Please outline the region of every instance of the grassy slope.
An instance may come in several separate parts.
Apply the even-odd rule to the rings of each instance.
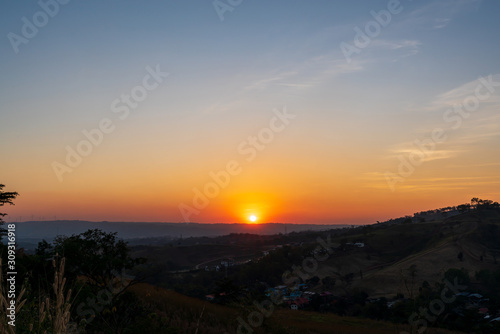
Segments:
[[[446,219],[440,222],[396,225],[379,228],[375,227],[367,233],[350,236],[353,240],[357,238],[366,241],[367,245],[366,249],[352,251],[345,255],[334,257],[322,266],[321,273],[326,275],[340,272],[344,274],[350,272],[358,274],[361,269],[364,273],[362,279],[357,274],[352,286],[363,289],[373,297],[385,296],[391,297],[398,293],[409,295],[408,288],[415,292],[425,280],[432,284],[441,280],[445,271],[451,268],[464,268],[468,270],[470,276],[474,277],[475,272],[484,269],[497,269],[492,253],[493,241],[488,244],[485,239],[485,234],[492,230],[491,225],[500,226],[500,212],[498,211],[473,212]],[[413,265],[417,267],[417,275],[415,281],[407,288],[403,283],[403,277],[409,278],[407,269]],[[461,251],[464,255],[463,261],[459,260],[457,256]],[[500,228],[494,229],[500,236]],[[479,259],[483,254],[483,262]],[[496,240],[494,235],[491,239]],[[496,258],[500,261],[500,256]]]
[[[351,273],[355,274],[352,286],[362,289],[372,297],[386,296],[391,297],[399,293],[409,295],[408,287],[403,284],[403,278],[408,276],[407,269],[414,264],[417,269],[417,276],[411,287],[415,291],[425,280],[432,284],[441,280],[445,271],[450,268],[466,268],[472,278],[480,269],[496,269],[492,249],[500,237],[500,227],[497,232],[498,238],[490,233],[491,225],[500,226],[500,210],[490,210],[481,212],[471,212],[434,222],[391,225],[371,225],[332,237],[335,243],[362,241],[366,242],[366,247],[360,249],[351,247],[345,251],[338,251],[331,255],[328,260],[319,263],[317,271],[313,274],[320,277],[331,276],[338,278],[333,293],[340,294],[345,293],[343,282],[337,277]],[[167,261],[171,261],[181,268],[192,268],[196,265],[205,266],[205,261],[218,260],[212,263],[220,263],[220,258],[227,257],[237,258],[261,254],[262,249],[269,248],[269,241],[256,243],[236,242],[230,238],[223,244],[203,244],[188,246],[137,247],[133,255],[147,257],[151,263],[159,265]],[[312,249],[317,245],[316,238],[318,234],[324,240],[329,232],[301,233],[289,236],[296,241],[302,241]],[[457,256],[461,251],[464,255],[463,261],[459,261]],[[500,249],[496,258],[500,263]],[[489,241],[485,240],[487,236],[492,236]],[[284,243],[293,241],[278,240]]]
[[[246,320],[253,309],[229,308],[182,295],[172,291],[159,288],[146,284],[138,284],[131,289],[139,298],[143,302],[150,306],[158,316],[163,316],[172,319],[168,325],[176,328],[183,333],[195,333],[197,327],[200,333],[237,333],[238,327],[238,316]],[[263,325],[257,328],[253,328],[254,333],[287,333],[291,334],[308,333],[321,333],[372,334],[398,333],[411,330],[408,326],[391,324],[393,323],[350,317],[342,317],[332,314],[325,314],[313,312],[295,311],[284,309],[276,309]],[[458,333],[439,329],[428,329],[426,333],[431,334],[441,334]]]
[[[369,227],[361,231],[333,238],[337,242],[362,240],[366,242],[366,247],[361,249],[353,248],[344,252],[336,252],[326,261],[319,264],[317,274],[321,277],[328,275],[365,272],[361,280],[359,273],[355,278],[352,286],[366,290],[371,296],[393,296],[399,292],[409,295],[401,281],[406,269],[413,265],[417,265],[417,277],[412,286],[416,291],[424,279],[431,283],[441,280],[445,271],[450,268],[466,268],[472,277],[477,270],[497,268],[491,251],[495,246],[496,233],[500,233],[500,210],[476,213],[467,213],[438,222]],[[141,284],[132,288],[142,301],[148,304],[160,315],[172,319],[170,326],[174,326],[184,333],[194,333],[198,327],[200,333],[236,333],[238,328],[238,317],[246,319],[253,309],[231,308],[210,303],[146,284]],[[275,310],[262,326],[254,329],[254,333],[397,333],[405,330],[411,332],[409,327],[385,322],[319,313],[280,309]],[[204,247],[197,246],[171,250],[171,252],[182,251],[185,261],[191,264],[203,259],[207,254],[200,257],[196,255]],[[211,246],[210,256],[224,255],[229,248],[233,251],[238,248],[244,253],[249,250],[238,247],[221,246]],[[429,329],[426,333],[453,333],[448,331],[437,329]],[[464,254],[463,262],[458,260],[457,255],[461,250]],[[494,233],[488,242],[484,237],[489,233]],[[342,288],[342,284],[338,281],[337,288]],[[483,254],[483,262],[479,257]]]

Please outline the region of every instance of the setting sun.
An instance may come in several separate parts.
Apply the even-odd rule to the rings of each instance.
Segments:
[[[252,222],[256,222],[258,218],[254,215],[250,215],[248,219]]]

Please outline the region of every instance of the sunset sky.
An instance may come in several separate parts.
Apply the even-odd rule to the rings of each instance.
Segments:
[[[472,196],[500,201],[500,2],[495,0],[379,1],[247,1],[66,1],[7,1],[0,3],[0,182],[6,185],[5,191],[20,192],[15,206],[2,207],[8,221],[68,219],[88,220],[225,223],[245,222],[254,214],[258,222],[362,224],[469,201]]]

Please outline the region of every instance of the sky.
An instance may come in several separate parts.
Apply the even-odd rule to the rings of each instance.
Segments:
[[[0,182],[6,186],[4,190],[20,192],[14,206],[1,207],[7,221],[70,219],[74,220],[228,223],[247,222],[252,214],[261,223],[367,224],[430,209],[468,202],[473,197],[500,201],[500,60],[500,2],[492,0],[380,1],[217,0],[213,1],[98,1],[58,0],[25,1],[5,0],[0,5]]]

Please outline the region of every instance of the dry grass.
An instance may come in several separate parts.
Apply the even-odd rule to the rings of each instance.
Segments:
[[[367,292],[372,297],[393,297],[398,293],[410,295],[404,283],[404,279],[412,265],[416,266],[417,273],[411,289],[413,294],[417,293],[420,286],[425,281],[432,285],[442,282],[443,275],[450,268],[463,268],[468,271],[470,277],[474,277],[475,272],[484,269],[494,269],[493,259],[482,243],[480,236],[477,236],[477,227],[486,222],[498,221],[498,213],[491,212],[492,217],[485,218],[483,213],[477,217],[466,216],[453,218],[443,222],[397,225],[373,231],[366,237],[367,246],[365,250],[357,250],[346,253],[336,253],[328,261],[321,263],[317,275],[321,278],[327,275],[335,277],[335,272],[347,273],[351,272],[356,274],[351,287]],[[342,294],[341,284],[337,284],[332,292],[338,294]],[[380,260],[379,266],[370,268],[370,260],[374,264]],[[464,255],[463,261],[458,260],[457,256],[461,251]],[[406,247],[413,242],[418,247]],[[363,273],[363,280],[358,273],[361,269]],[[485,261],[479,261],[482,254]],[[348,239],[357,239],[352,236]],[[361,234],[359,238],[364,239]]]
[[[414,333],[410,325],[400,324],[395,324],[388,322],[369,319],[363,319],[352,317],[342,317],[337,315],[303,311],[281,310],[277,310],[272,317],[273,322],[281,328],[285,329],[287,333],[293,334],[306,333],[327,334],[331,333],[360,334],[399,334],[405,331],[409,333]],[[462,333],[460,332],[434,328],[427,328],[425,334],[443,334]]]
[[[54,280],[52,287],[54,297],[51,301],[51,298],[47,297],[39,304],[39,315],[38,328],[37,332],[40,333],[47,334],[47,330],[41,330],[43,322],[47,319],[49,323],[50,332],[56,334],[65,334],[69,333],[68,328],[68,324],[71,316],[70,312],[71,302],[70,304],[71,289],[67,292],[66,297],[64,292],[65,288],[66,280],[64,277],[65,263],[65,258],[62,258],[57,266],[56,260],[51,261],[54,268]],[[33,332],[33,323],[30,327],[30,332]]]
[[[174,328],[183,333],[191,333],[218,334],[228,332],[233,333],[237,331],[234,325],[238,316],[237,310],[179,294],[173,291],[167,290],[149,285],[150,284],[141,283],[134,286],[129,289],[146,305],[161,317],[167,318],[165,326]]]
[[[142,283],[130,288],[142,301],[147,303],[160,314],[168,318],[168,325],[184,333],[236,333],[238,329],[237,317],[242,317],[246,321],[253,308],[243,309],[234,309],[185,296],[172,291]],[[253,328],[254,334],[275,333],[300,334],[304,333],[311,334],[328,334],[332,333],[361,334],[400,334],[403,330],[412,333],[411,325],[404,324],[395,324],[391,322],[340,316],[334,314],[303,311],[298,311],[276,308],[272,315],[259,327]],[[427,328],[426,334],[450,334],[459,332],[433,328]]]
[[[0,257],[0,315],[1,313],[0,322],[0,333],[4,334],[14,334],[16,329],[8,324],[9,318],[7,318],[8,310],[7,310],[9,303],[5,295],[3,283],[2,260]],[[25,303],[27,299],[23,299],[23,296],[26,290],[23,286],[20,292],[16,299],[16,314],[18,314],[22,307]]]

